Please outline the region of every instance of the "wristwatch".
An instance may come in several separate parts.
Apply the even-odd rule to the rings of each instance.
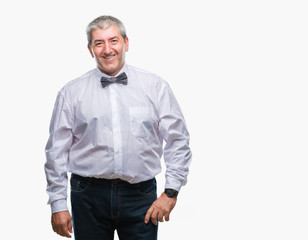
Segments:
[[[175,191],[177,190],[166,188],[168,189],[164,189],[166,190],[164,191],[166,195],[170,198],[174,198],[177,197],[178,193],[178,191]]]

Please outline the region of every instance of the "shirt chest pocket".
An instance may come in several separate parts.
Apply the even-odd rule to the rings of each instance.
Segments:
[[[131,132],[134,136],[144,138],[148,137],[154,125],[153,112],[154,111],[150,108],[146,107],[131,107],[129,110],[130,120],[130,124]]]

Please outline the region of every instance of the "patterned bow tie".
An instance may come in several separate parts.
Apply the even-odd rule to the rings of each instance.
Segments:
[[[122,84],[127,85],[127,76],[125,72],[122,73],[116,77],[109,77],[111,78],[103,77],[101,79],[101,83],[103,87],[104,88],[109,85],[113,83],[118,83]]]

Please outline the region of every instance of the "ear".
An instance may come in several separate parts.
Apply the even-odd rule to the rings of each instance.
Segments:
[[[129,41],[128,37],[126,37],[125,42],[125,52],[127,52],[129,48]]]
[[[88,45],[88,49],[92,57],[93,59],[94,57],[94,55],[91,47],[89,43]]]

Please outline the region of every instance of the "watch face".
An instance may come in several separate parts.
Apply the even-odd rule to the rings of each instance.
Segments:
[[[169,197],[173,197],[177,196],[177,192],[175,190],[171,189],[165,189],[165,194]]]
[[[166,189],[166,194],[168,197],[172,197],[174,195],[174,191],[171,189]]]

